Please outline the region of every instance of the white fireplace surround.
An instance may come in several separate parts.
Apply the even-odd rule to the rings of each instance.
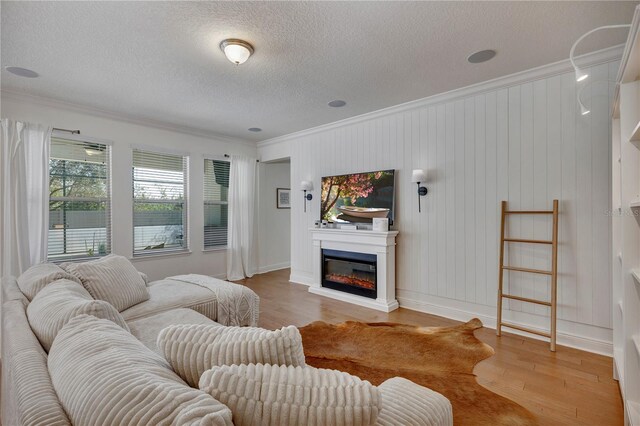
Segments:
[[[367,230],[349,230],[309,228],[312,234],[313,246],[314,268],[313,283],[309,288],[309,292],[374,309],[386,312],[393,311],[399,307],[395,293],[395,251],[397,231],[390,231],[386,232]],[[322,249],[340,250],[348,252],[374,254],[377,256],[377,295],[376,299],[356,295],[340,291],[322,287]]]

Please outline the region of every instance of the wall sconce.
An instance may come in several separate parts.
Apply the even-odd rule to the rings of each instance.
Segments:
[[[420,186],[420,183],[426,182],[427,174],[425,170],[421,169],[416,169],[412,171],[412,182],[417,184],[418,188],[417,192],[418,194],[418,200],[419,212],[421,212],[420,197],[422,196],[426,196],[428,191],[425,186]]]
[[[313,185],[312,181],[302,181],[300,185],[301,190],[304,192],[304,212],[306,212],[306,205],[307,201],[311,201],[313,197],[312,198],[312,194],[307,194],[308,191],[312,191],[313,189]]]

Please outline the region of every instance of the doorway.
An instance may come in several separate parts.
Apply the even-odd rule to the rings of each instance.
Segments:
[[[292,193],[290,188],[291,178],[291,166],[289,157],[260,163],[258,173],[259,177],[258,212],[258,274],[290,267],[291,257],[291,210],[290,206]]]

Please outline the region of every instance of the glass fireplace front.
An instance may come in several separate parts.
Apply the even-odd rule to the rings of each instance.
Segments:
[[[375,299],[377,296],[377,256],[374,254],[358,253],[335,250],[323,249],[322,252],[323,261],[322,272],[322,286],[325,287]]]

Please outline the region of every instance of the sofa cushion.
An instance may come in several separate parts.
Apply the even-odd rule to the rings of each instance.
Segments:
[[[30,425],[65,426],[71,424],[60,402],[51,382],[47,366],[47,355],[31,330],[26,314],[25,307],[20,300],[2,302],[2,373],[1,424],[6,425]]]
[[[205,288],[195,285],[166,279],[150,282],[147,288],[149,295],[149,299],[143,302],[129,308],[121,312],[125,320],[129,321],[178,308],[187,308],[194,309],[215,321],[217,301],[214,294]]]
[[[129,332],[127,324],[117,310],[107,302],[99,300],[94,300],[84,287],[79,283],[68,280],[59,280],[42,289],[27,307],[27,315],[32,329],[45,350],[49,351],[51,345],[60,329],[70,320],[79,315],[86,314],[112,321]]]
[[[120,312],[134,305],[149,299],[149,294],[144,280],[129,260],[122,256],[112,254],[94,261],[79,263],[66,263],[62,264],[65,270],[78,278],[94,299],[103,300],[110,303]]]
[[[51,263],[43,263],[32,266],[17,278],[17,284],[21,291],[27,298],[30,302],[34,298],[39,291],[49,284],[60,279],[66,279],[80,283],[79,279],[66,271],[59,266]]]
[[[130,334],[110,321],[85,315],[76,317],[67,323],[59,333],[50,350],[48,366],[53,384],[61,402],[74,425],[142,425],[153,424],[180,425],[195,424],[218,425],[232,425],[232,418],[230,410],[205,392],[188,387],[170,368],[166,361],[147,348]]]
[[[406,425],[423,426],[453,426],[452,406],[449,400],[439,393],[400,377],[396,377],[387,380],[378,387],[382,400],[382,407],[375,425],[384,426]]]
[[[192,386],[197,386],[200,378],[203,373],[214,366],[238,364],[266,364],[300,366],[305,366],[305,359],[303,351],[301,335],[296,327],[292,326],[273,331],[251,327],[224,327],[212,325],[171,325],[160,332],[157,341],[157,347],[176,373]]]
[[[149,300],[140,303],[122,312],[123,317],[128,321],[177,308],[191,308],[222,325],[231,326],[257,326],[259,314],[259,298],[257,294],[247,287],[208,276],[193,274],[176,276],[148,283],[148,289],[150,296]]]
[[[302,367],[250,364],[246,365],[218,366],[205,372],[199,382],[199,387],[229,407],[233,413],[233,421],[236,426],[249,425],[300,425],[304,426],[323,425],[373,425],[381,408],[381,402],[378,390],[368,382],[346,373],[334,370],[318,369],[308,366]]]
[[[148,348],[160,354],[156,343],[159,333],[165,328],[173,324],[198,324],[219,325],[214,321],[199,313],[191,309],[183,308],[178,308],[134,320],[128,322],[130,332]]]

